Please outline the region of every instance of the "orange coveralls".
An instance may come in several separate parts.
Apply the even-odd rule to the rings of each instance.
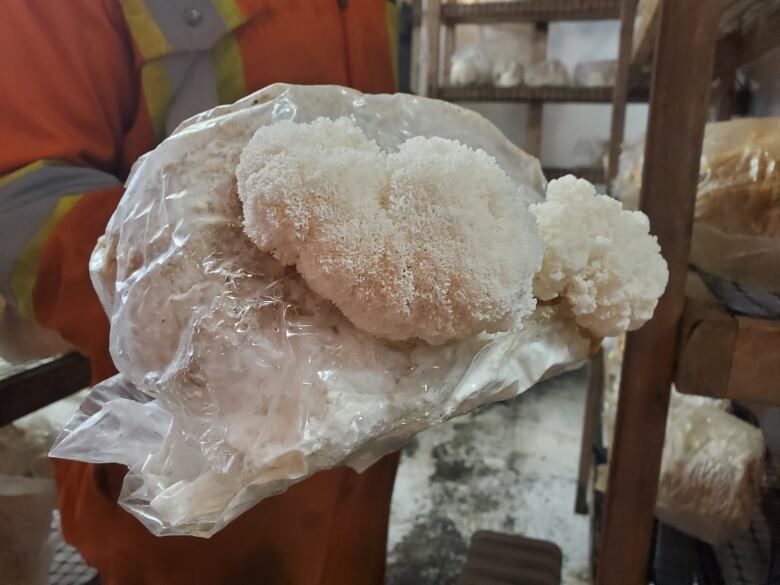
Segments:
[[[95,382],[115,373],[107,348],[108,322],[92,288],[88,273],[88,257],[122,194],[122,184],[133,161],[164,138],[183,118],[278,81],[305,84],[332,83],[352,86],[367,93],[394,91],[394,5],[382,0],[44,0],[8,0],[0,20],[0,224],[0,292],[16,310],[57,331],[91,360]],[[104,585],[375,584],[382,583],[389,504],[397,461],[396,455],[387,457],[361,475],[342,467],[321,473],[277,496],[263,501],[209,540],[190,537],[155,538],[116,503],[124,472],[123,467],[55,461],[64,535],[100,573]]]

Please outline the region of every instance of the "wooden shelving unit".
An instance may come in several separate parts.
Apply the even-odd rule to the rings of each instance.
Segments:
[[[780,320],[756,318],[733,314],[717,303],[708,303],[686,298],[681,324],[678,360],[675,373],[675,385],[680,392],[768,405],[780,405]]]
[[[476,24],[569,21],[618,19],[619,10],[619,0],[522,0],[516,1],[483,2],[474,4],[447,3],[442,5],[441,20],[443,24]]]
[[[717,108],[719,119],[728,119],[734,97],[735,74],[739,67],[756,59],[780,43],[780,0],[722,0],[723,6],[719,16],[716,34],[715,59],[712,76],[720,85]],[[635,0],[621,4],[621,42],[619,58],[620,65],[616,81],[611,139],[607,175],[611,181],[617,173],[618,156],[623,138],[626,103],[631,101],[636,88],[642,85],[643,76],[651,67],[660,19],[662,0]],[[635,31],[634,27],[636,14],[640,17]]]
[[[545,60],[547,52],[547,31],[549,22],[566,21],[613,20],[619,18],[620,0],[521,0],[460,4],[456,1],[422,0],[420,47],[420,72],[418,90],[421,94],[449,101],[528,103],[527,135],[529,139],[524,147],[530,154],[539,157],[541,151],[543,107],[545,103],[578,103],[605,104],[614,102],[614,89],[610,87],[578,87],[574,86],[538,87],[523,86],[508,88],[485,86],[453,87],[442,84],[443,72],[449,71],[451,59],[455,46],[456,25],[468,24],[509,23],[534,23],[535,27],[532,62],[537,63]],[[627,93],[626,99],[633,101],[646,101],[649,93],[638,86]],[[583,176],[596,177],[604,184],[603,172],[599,168],[575,169]],[[545,172],[547,178],[556,178]],[[439,53],[443,45],[443,54]]]
[[[544,167],[543,170],[544,175],[549,181],[570,174],[572,174],[579,178],[582,178],[594,184],[603,184],[605,179],[605,174],[602,168],[576,167],[569,168],[557,167]]]
[[[467,86],[465,87],[440,87],[436,95],[440,99],[451,101],[469,101],[543,103],[600,103],[607,104],[612,103],[613,91],[612,87],[578,87],[574,86],[538,87],[521,86],[508,88],[502,88],[491,86]],[[630,101],[646,102],[649,94],[646,90],[634,89],[629,96]]]
[[[90,367],[88,359],[74,352],[19,372],[0,380],[0,427],[56,401],[66,397],[88,386],[90,382]]]
[[[684,392],[780,405],[780,321],[735,316],[718,305],[703,305],[686,299],[684,294],[704,127],[710,108],[710,92],[714,78],[733,83],[735,68],[780,43],[780,7],[775,0],[650,0],[634,41],[633,27],[637,0],[622,0],[621,11],[622,32],[615,96],[609,177],[614,176],[623,129],[626,98],[634,73],[652,63],[652,86],[640,202],[669,266],[670,280],[652,319],[644,327],[627,335],[613,443],[610,449],[609,477],[598,560],[597,585],[646,585],[648,559],[671,383],[675,381]],[[755,385],[756,379],[764,379],[770,387]]]

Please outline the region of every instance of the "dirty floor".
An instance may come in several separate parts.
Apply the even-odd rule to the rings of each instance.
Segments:
[[[398,472],[392,505],[386,585],[449,585],[460,572],[471,533],[486,529],[551,540],[560,546],[564,554],[563,584],[568,585],[588,585],[588,517],[574,514],[575,485],[585,391],[585,369],[540,384],[512,401],[487,406],[467,416],[455,419],[419,435],[406,447]]]

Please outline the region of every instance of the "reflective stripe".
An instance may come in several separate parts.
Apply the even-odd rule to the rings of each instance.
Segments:
[[[169,56],[163,59],[165,68],[168,73],[168,79],[172,82],[175,98],[166,115],[166,134],[170,135],[181,122],[193,115],[218,105],[216,74],[209,53],[200,51],[196,53],[182,53]]]
[[[119,185],[119,181],[112,175],[96,170],[82,167],[66,166],[55,161],[40,161],[27,166],[4,179],[0,188],[0,232],[2,236],[2,246],[0,246],[0,292],[11,304],[16,305],[16,296],[11,286],[12,274],[17,261],[36,237],[38,233],[46,224],[48,217],[58,209],[58,204],[63,197]],[[21,264],[20,268],[27,270],[27,264]]]
[[[156,139],[161,140],[187,118],[222,103],[229,103],[245,95],[245,85],[240,51],[231,31],[245,22],[246,18],[234,0],[123,0],[123,10],[132,34],[144,60],[141,66],[142,87],[145,101]]]
[[[386,15],[388,39],[390,47],[395,87],[397,88],[399,84],[398,70],[399,52],[399,8],[397,3],[392,0],[386,0]]]
[[[57,224],[82,196],[80,194],[62,196],[51,212],[46,218],[39,229],[20,253],[12,267],[10,287],[15,297],[17,311],[22,315],[33,319],[35,315],[33,300],[33,290],[35,285],[40,257],[51,233]]]
[[[141,54],[145,61],[151,60],[171,52],[171,48],[143,0],[122,0],[122,9],[127,23],[133,38]]]
[[[231,31],[246,22],[246,17],[238,7],[235,0],[213,0],[216,8],[219,12],[225,24]]]
[[[219,39],[229,31],[220,12],[210,0],[147,0],[146,5],[156,24],[162,32],[172,52],[189,52],[210,50]],[[198,25],[188,24],[186,14],[198,14]]]
[[[141,71],[141,78],[144,98],[153,128],[155,137],[159,140],[165,137],[167,111],[173,101],[173,92],[163,60],[160,58],[143,65]]]
[[[211,59],[216,72],[216,87],[219,104],[231,103],[246,95],[246,91],[242,57],[239,46],[234,35],[230,34],[221,39],[211,52]]]

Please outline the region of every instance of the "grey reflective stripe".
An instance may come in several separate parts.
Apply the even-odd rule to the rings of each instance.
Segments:
[[[221,37],[229,31],[219,13],[210,0],[146,0],[146,6],[166,39],[173,52],[189,52],[210,50]]]
[[[217,84],[216,77],[210,53],[205,51],[194,53],[180,53],[163,57],[163,64],[168,75],[174,97],[174,101],[169,108],[166,117],[166,135],[170,135],[181,122],[194,115],[218,105]]]
[[[149,12],[171,48],[171,54],[161,57],[171,88],[173,100],[166,114],[165,134],[169,136],[181,122],[194,115],[218,105],[217,81],[210,51],[221,38],[230,32],[211,0],[145,0]]]
[[[0,233],[2,241],[0,245],[0,292],[10,304],[16,305],[10,286],[11,272],[16,259],[47,217],[52,211],[61,197],[116,186],[121,184],[113,175],[94,169],[70,166],[45,166],[27,173],[0,188]]]

